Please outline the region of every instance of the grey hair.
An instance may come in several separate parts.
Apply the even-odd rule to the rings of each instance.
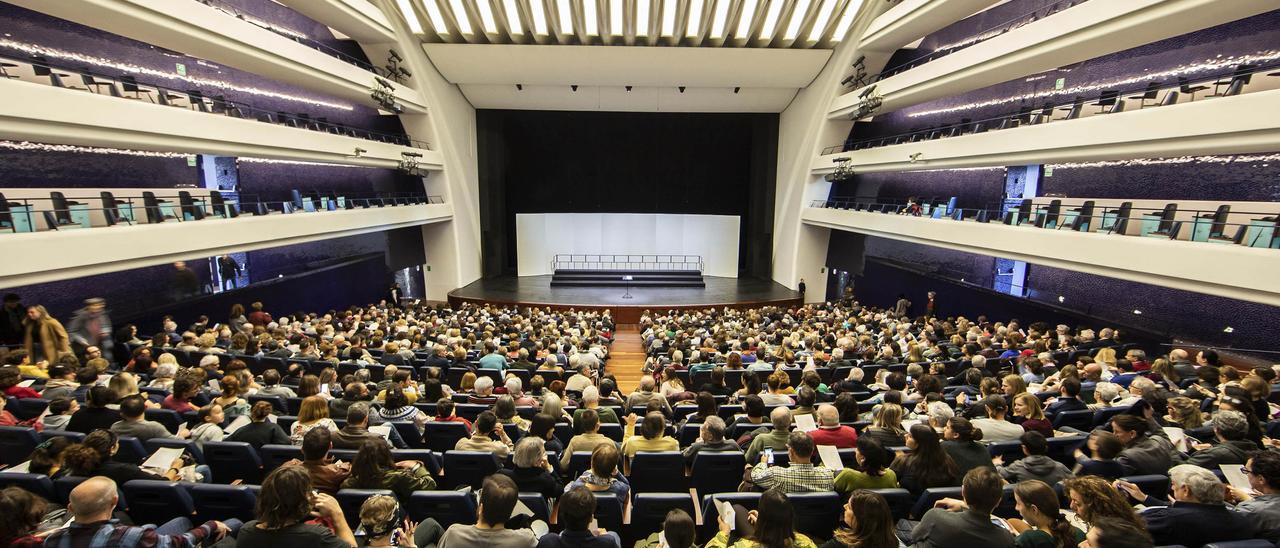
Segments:
[[[1107,382],[1101,382],[1096,384],[1095,389],[1095,398],[1100,402],[1107,402],[1109,403],[1119,395],[1121,388],[1118,384]]]
[[[523,438],[516,443],[513,455],[513,462],[516,467],[521,468],[531,468],[537,466],[540,461],[546,456],[544,441],[536,437],[531,436]]]
[[[823,404],[817,407],[815,414],[819,426],[835,426],[839,425],[839,414],[837,409],[831,404]]]
[[[361,368],[356,370],[354,374],[357,381],[366,383],[371,380],[371,376],[369,371],[365,368]]]
[[[563,415],[563,402],[555,393],[547,393],[543,400],[542,412],[549,414],[558,419]]]
[[[1218,431],[1224,439],[1231,440],[1238,440],[1243,439],[1247,436],[1249,428],[1246,416],[1241,412],[1230,410],[1220,410],[1213,416],[1213,423],[1214,429]]]
[[[1191,496],[1195,498],[1195,502],[1203,504],[1222,504],[1224,499],[1223,484],[1213,473],[1206,469],[1196,465],[1182,464],[1169,469],[1169,473],[1173,486],[1184,486],[1189,489]]]
[[[972,357],[971,360],[971,365],[976,368],[984,368],[987,360],[985,356],[979,354]]]
[[[581,399],[583,403],[592,402],[598,402],[599,398],[599,390],[594,386],[587,386],[582,390]]]
[[[474,390],[477,394],[492,391],[494,383],[493,379],[487,376],[481,376],[476,379],[473,386]]]
[[[176,363],[160,363],[156,368],[155,377],[160,378],[168,378],[172,379],[176,375],[178,367]]]
[[[849,371],[848,380],[860,382],[865,378],[865,371],[860,367],[855,367]]]
[[[791,410],[786,407],[776,407],[770,414],[770,421],[774,430],[787,431],[790,427],[792,423],[792,417]]]
[[[723,440],[725,435],[726,425],[723,419],[718,416],[712,416],[706,417],[701,428],[708,433],[713,440]]]
[[[522,381],[518,377],[512,376],[505,381],[505,386],[509,394],[517,394],[521,392],[522,388]]]
[[[945,426],[948,420],[955,416],[954,410],[945,402],[941,401],[936,401],[927,404],[927,413],[931,424],[936,426],[939,425]]]

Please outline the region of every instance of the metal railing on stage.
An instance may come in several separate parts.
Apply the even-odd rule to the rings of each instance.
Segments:
[[[703,258],[699,255],[665,255],[643,254],[556,254],[552,261],[552,270],[566,269],[577,270],[650,270],[659,271],[666,270],[695,271],[702,272],[704,267]]]

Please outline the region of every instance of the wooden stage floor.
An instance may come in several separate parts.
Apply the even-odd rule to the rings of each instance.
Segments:
[[[469,302],[483,302],[537,306],[609,308],[613,311],[616,323],[634,323],[644,309],[687,308],[733,306],[791,305],[800,303],[799,293],[770,280],[744,278],[704,277],[706,288],[630,288],[631,299],[622,298],[628,291],[619,287],[550,287],[551,275],[522,277],[508,276],[479,280],[449,293],[450,303]]]

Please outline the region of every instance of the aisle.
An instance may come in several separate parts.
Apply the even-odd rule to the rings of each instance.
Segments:
[[[619,324],[611,347],[607,370],[615,376],[619,385],[619,391],[623,394],[629,394],[636,388],[642,375],[642,369],[645,357],[641,343],[640,335],[636,324]]]

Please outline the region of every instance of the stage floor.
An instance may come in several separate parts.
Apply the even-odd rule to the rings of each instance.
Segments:
[[[618,287],[550,287],[551,275],[518,277],[510,276],[479,280],[449,293],[450,300],[475,301],[510,304],[599,307],[685,307],[756,304],[786,304],[799,303],[800,294],[770,280],[744,278],[704,277],[706,288],[630,288],[631,299],[624,299],[625,289]]]

